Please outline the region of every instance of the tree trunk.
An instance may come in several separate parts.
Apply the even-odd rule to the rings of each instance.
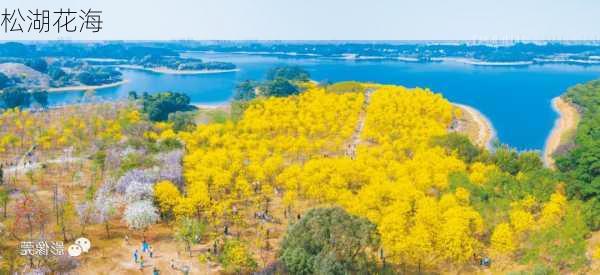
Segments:
[[[110,238],[109,225],[109,223],[107,220],[105,223],[105,228],[107,236],[107,238],[111,239]]]
[[[66,226],[64,220],[62,222],[62,226],[61,226],[63,237],[63,241],[66,243],[68,240],[66,232]]]

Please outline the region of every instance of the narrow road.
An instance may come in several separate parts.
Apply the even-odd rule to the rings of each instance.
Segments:
[[[352,159],[356,159],[356,151],[357,147],[361,142],[360,137],[364,128],[366,120],[366,111],[369,104],[371,95],[375,91],[372,89],[368,89],[364,92],[365,97],[358,120],[356,127],[351,137],[346,149],[346,156],[348,156]]]
[[[15,166],[9,166],[4,168],[4,173],[25,173],[29,171],[34,170],[41,167],[42,164],[52,164],[69,163],[78,162],[84,159],[80,157],[62,157],[55,159],[49,160],[42,162],[35,162],[13,165]]]

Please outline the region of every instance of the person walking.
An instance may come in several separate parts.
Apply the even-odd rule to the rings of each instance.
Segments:
[[[143,271],[144,265],[144,260],[143,256],[140,256],[140,270]]]
[[[148,252],[148,242],[144,239],[142,242],[141,248],[144,253]]]
[[[159,271],[155,266],[153,269],[153,275],[159,275]]]
[[[150,258],[153,258],[153,250],[152,246],[149,246],[149,250],[148,248]]]
[[[138,263],[138,258],[139,256],[138,251],[136,248],[133,254],[134,262],[137,263]]]

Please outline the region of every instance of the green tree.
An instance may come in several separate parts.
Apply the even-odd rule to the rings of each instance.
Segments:
[[[568,204],[566,215],[560,223],[549,228],[541,230],[529,237],[526,245],[527,249],[523,257],[525,261],[541,264],[552,267],[556,270],[560,270],[565,272],[569,270],[574,271],[582,267],[587,263],[586,252],[586,235],[589,231],[581,214],[582,206],[580,202],[575,201]]]
[[[137,92],[135,91],[129,91],[128,94],[128,99],[131,100],[137,100],[139,98]]]
[[[194,218],[184,217],[179,220],[177,224],[175,236],[177,240],[184,242],[187,251],[190,257],[192,256],[191,247],[192,244],[196,244],[200,242],[206,230],[206,224],[198,219]]]
[[[3,217],[6,218],[7,216],[7,206],[10,200],[10,195],[6,187],[0,187],[0,204],[2,205],[3,209]]]
[[[32,68],[33,69],[42,73],[46,73],[48,70],[48,65],[46,61],[44,59],[40,58],[34,58],[36,59],[31,59],[27,61],[26,61],[25,65]]]
[[[517,162],[519,167],[519,171],[524,172],[532,171],[535,170],[539,169],[543,167],[543,163],[539,153],[535,151],[527,151],[525,152],[521,152],[518,157]]]
[[[250,100],[255,98],[256,96],[255,89],[260,85],[256,82],[251,80],[247,80],[238,84],[236,87],[235,93],[233,97],[234,100]]]
[[[597,80],[571,87],[564,96],[564,99],[576,105],[582,114],[581,120],[578,125],[574,140],[574,147],[564,154],[557,157],[556,162],[557,167],[562,173],[567,183],[567,190],[570,196],[574,196],[586,200],[598,197],[600,194],[600,80]]]
[[[0,90],[5,88],[9,86],[11,82],[10,78],[8,78],[5,74],[0,72]]]
[[[52,66],[48,69],[48,74],[52,80],[59,81],[60,81],[67,77],[67,75],[60,67]]]
[[[0,100],[6,108],[25,107],[29,106],[30,102],[30,93],[26,92],[24,88],[18,87],[13,87],[9,88],[6,88],[0,92]]]
[[[280,78],[274,79],[276,80],[269,81],[261,86],[261,95],[268,97],[270,96],[279,97],[284,97],[292,95],[295,95],[299,93],[299,89],[290,81],[286,79]]]
[[[339,207],[333,208],[322,208],[312,209],[296,223],[290,226],[282,242],[279,258],[290,273],[295,274],[364,274],[371,273],[374,263],[372,258],[373,252],[378,250],[379,238],[375,225],[363,218],[351,215]]]
[[[516,150],[506,145],[499,145],[496,150],[493,156],[494,161],[497,166],[502,170],[509,173],[514,175],[519,172],[519,165],[518,158],[519,156]]]
[[[142,104],[143,106],[142,110],[148,114],[150,120],[155,121],[164,121],[168,119],[169,114],[179,111],[187,111],[195,109],[190,105],[190,99],[186,94],[168,92],[164,92],[153,95],[144,95]]]
[[[584,203],[584,205],[582,208],[582,214],[587,225],[590,229],[595,231],[599,229],[600,229],[600,198],[592,198]]]
[[[48,92],[46,91],[33,91],[31,94],[35,102],[36,102],[45,108],[48,104]]]
[[[463,134],[452,132],[446,135],[438,137],[434,137],[430,143],[435,146],[440,146],[444,148],[449,153],[456,152],[460,158],[469,163],[473,162],[481,153],[482,150],[476,146],[470,141],[468,137]]]

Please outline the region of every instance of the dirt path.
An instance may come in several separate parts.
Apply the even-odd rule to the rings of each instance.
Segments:
[[[35,162],[19,164],[13,166],[9,166],[3,169],[5,173],[23,173],[40,168],[42,164],[53,164],[70,163],[77,162],[83,160],[83,158],[77,157],[63,157],[59,158],[41,162]]]
[[[462,109],[463,111],[463,121],[458,123],[468,124],[472,125],[463,125],[459,127],[459,131],[463,132],[473,139],[473,142],[478,145],[490,149],[492,146],[492,142],[495,137],[495,131],[490,121],[482,114],[476,109],[466,105],[453,103],[455,104],[452,104]],[[474,128],[471,130],[469,129]]]
[[[580,116],[576,108],[571,104],[559,97],[557,97],[552,100],[552,107],[559,115],[555,122],[554,127],[551,132],[546,141],[543,157],[544,163],[547,167],[554,168],[555,164],[552,155],[558,148],[562,144],[569,139],[568,135],[576,129]]]
[[[351,137],[346,149],[346,155],[355,160],[357,147],[361,142],[360,137],[365,125],[366,117],[366,111],[369,104],[371,95],[375,91],[371,89],[367,89],[364,93],[365,97],[363,105],[361,109],[356,127]]]

